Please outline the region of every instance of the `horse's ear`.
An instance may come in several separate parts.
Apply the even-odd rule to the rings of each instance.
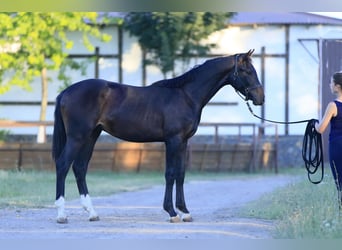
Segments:
[[[250,49],[246,54],[249,58],[253,53],[255,50],[254,49]]]
[[[243,59],[244,61],[249,62],[250,62],[251,58],[250,58],[253,53],[255,50],[254,49],[250,49],[247,53],[244,54]]]

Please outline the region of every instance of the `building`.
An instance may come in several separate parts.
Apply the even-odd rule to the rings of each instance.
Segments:
[[[213,34],[207,39],[219,46],[211,52],[216,55],[232,54],[246,52],[250,49],[255,49],[253,63],[265,87],[266,102],[263,108],[257,107],[253,108],[255,112],[269,119],[284,121],[300,120],[320,117],[320,55],[319,44],[322,39],[339,39],[342,35],[342,19],[332,18],[309,13],[293,13],[247,12],[237,14],[227,25],[226,29]],[[80,40],[79,34],[75,33],[71,34],[76,44],[69,52],[71,56],[84,60],[88,56],[96,55],[98,60],[89,64],[86,76],[76,72],[69,72],[75,82],[83,79],[97,77],[133,85],[142,85],[146,80],[146,84],[162,79],[162,75],[156,67],[150,66],[146,68],[146,78],[143,78],[142,53],[136,40],[116,26],[108,26],[103,29],[112,35],[113,39],[110,43],[93,42],[98,49],[94,52],[88,52],[84,46],[76,42]],[[40,84],[38,79],[32,86],[32,91],[28,92],[15,88],[0,97],[0,118],[14,120],[38,120],[39,114],[39,106],[35,104],[40,101]],[[220,91],[214,98],[213,102],[232,102],[238,104],[234,106],[209,106],[204,109],[202,122],[232,122],[236,123],[249,122],[257,123],[261,122],[250,114],[244,102],[228,85]],[[53,72],[48,72],[52,79],[49,91],[49,100],[51,104],[48,109],[47,120],[53,120],[53,102],[59,91],[61,85]],[[279,125],[279,134],[304,134],[305,124],[287,126]],[[36,133],[37,128],[18,128],[11,129],[12,133]],[[208,58],[195,58],[190,62],[189,68],[201,63]],[[212,133],[208,129],[200,128],[198,133]],[[180,74],[188,69],[179,67],[176,72]],[[52,133],[52,128],[48,128],[48,133]],[[235,133],[227,130],[227,133]]]

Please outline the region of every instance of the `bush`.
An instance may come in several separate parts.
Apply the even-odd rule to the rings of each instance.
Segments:
[[[0,142],[1,142],[5,141],[7,137],[10,133],[8,130],[0,130]]]

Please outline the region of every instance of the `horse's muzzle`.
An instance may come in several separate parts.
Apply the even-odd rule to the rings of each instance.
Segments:
[[[248,94],[248,98],[246,99],[252,100],[253,104],[256,105],[263,105],[264,103],[265,98],[264,91],[262,86],[261,86],[251,90]]]

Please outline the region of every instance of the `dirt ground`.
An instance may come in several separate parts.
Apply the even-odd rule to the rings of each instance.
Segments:
[[[93,197],[93,204],[100,217],[100,221],[92,222],[87,221],[87,214],[81,207],[79,200],[66,201],[66,211],[69,220],[69,224],[57,224],[55,219],[57,214],[56,209],[53,205],[45,208],[33,209],[0,209],[0,239],[58,239],[62,238],[75,239],[200,239],[268,239],[273,237],[271,233],[275,226],[273,221],[269,221],[246,218],[239,218],[237,211],[247,203],[258,198],[264,194],[295,181],[294,177],[282,175],[264,177],[254,177],[246,179],[238,179],[222,181],[190,181],[185,184],[185,195],[188,207],[193,217],[194,221],[190,223],[168,223],[168,213],[163,211],[162,206],[164,190],[164,186],[156,186],[149,189],[133,192],[121,193],[106,197]]]

